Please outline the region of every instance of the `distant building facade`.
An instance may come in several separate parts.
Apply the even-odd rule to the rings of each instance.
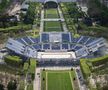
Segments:
[[[108,0],[101,0],[99,1],[108,7]]]
[[[78,0],[27,0],[27,1],[40,2],[45,3],[43,2],[49,1],[62,2],[76,2]]]

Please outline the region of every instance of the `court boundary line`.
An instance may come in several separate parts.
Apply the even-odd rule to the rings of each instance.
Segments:
[[[69,72],[69,76],[71,81],[71,85],[73,89],[74,90],[73,78],[72,77],[71,72]]]

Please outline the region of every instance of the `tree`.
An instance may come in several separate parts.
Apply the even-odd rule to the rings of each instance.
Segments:
[[[0,90],[4,90],[4,85],[2,84],[0,84]]]
[[[108,89],[108,85],[104,85],[106,86],[103,86],[102,90],[107,90]]]
[[[10,81],[8,84],[7,89],[10,90],[16,90],[17,88],[17,84],[15,79],[14,81]]]

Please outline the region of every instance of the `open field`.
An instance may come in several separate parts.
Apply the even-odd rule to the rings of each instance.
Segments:
[[[44,30],[47,32],[57,31],[56,32],[62,31],[61,23],[58,21],[47,21],[49,22],[44,22]]]
[[[74,90],[75,88],[74,89],[75,85],[74,87],[75,83],[74,85],[74,79],[76,76],[74,70],[72,71],[66,71],[62,70],[64,71],[42,71],[41,82],[41,90]],[[77,88],[76,90],[78,90]]]
[[[57,9],[46,9],[45,12],[45,18],[59,18],[59,15]]]

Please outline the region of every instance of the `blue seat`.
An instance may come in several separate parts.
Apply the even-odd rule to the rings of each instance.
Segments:
[[[76,38],[72,38],[72,42],[71,40],[72,43],[77,43],[80,39],[80,37]]]
[[[90,38],[85,44],[87,45],[88,44],[96,40],[96,38]]]
[[[82,39],[78,42],[81,44],[83,44],[90,38],[86,36],[82,36]]]
[[[70,39],[69,34],[64,34],[63,32],[62,37],[62,42],[70,42]]]
[[[75,46],[74,50],[76,51],[82,48],[82,46]]]
[[[39,43],[40,42],[40,38],[29,38],[35,43]]]
[[[23,38],[18,38],[20,39],[16,39],[17,41],[25,45],[27,44],[21,39]]]
[[[41,41],[44,42],[49,42],[49,34],[44,33],[43,32]]]
[[[26,43],[31,44],[32,44],[32,42],[28,37],[24,37],[22,38]]]
[[[37,44],[32,46],[37,50],[41,50],[42,49],[42,45],[41,44]]]
[[[62,44],[62,49],[68,49],[68,44]]]
[[[43,44],[43,49],[50,49],[50,44]]]

